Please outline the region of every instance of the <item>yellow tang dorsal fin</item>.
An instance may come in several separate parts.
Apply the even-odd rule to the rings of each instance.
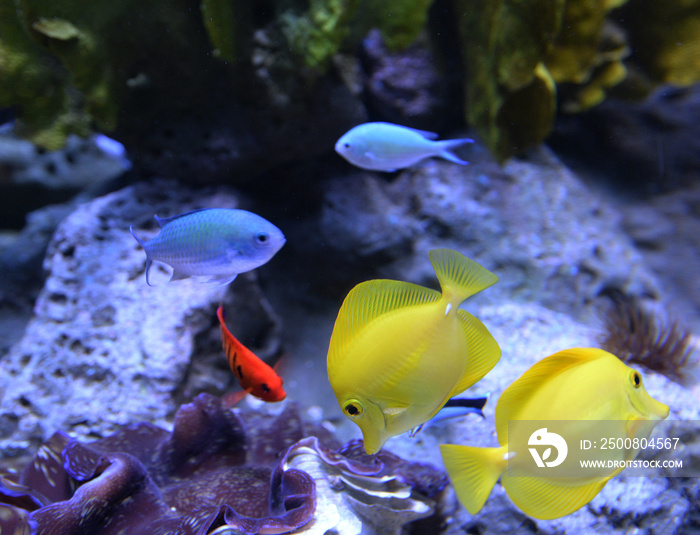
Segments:
[[[565,516],[581,508],[593,499],[605,485],[610,478],[597,478],[587,484],[583,483],[579,486],[566,485],[563,477],[561,483],[557,484],[556,478],[532,477],[507,472],[501,477],[501,482],[511,499],[527,515],[540,519],[553,519]]]
[[[603,350],[592,348],[572,348],[560,351],[539,361],[530,368],[504,391],[499,399],[496,409],[496,423],[498,439],[500,444],[507,444],[508,421],[515,418],[517,412],[544,382],[548,381],[569,367],[578,365],[602,358],[614,356]]]
[[[458,310],[458,317],[462,325],[464,333],[467,339],[468,348],[467,361],[467,369],[460,381],[455,387],[449,397],[451,398],[459,394],[482,379],[496,364],[500,360],[501,352],[499,345],[481,321],[464,310]]]
[[[476,262],[454,250],[445,248],[430,250],[429,256],[444,295],[449,302],[453,302],[458,305],[467,298],[489,287],[498,281],[498,277]]]
[[[328,356],[328,365],[338,364],[338,359],[343,355],[347,346],[357,335],[364,328],[381,315],[406,307],[438,301],[441,297],[439,292],[414,284],[391,280],[379,279],[361,283],[354,287],[347,296],[341,307],[336,320],[331,339]]]

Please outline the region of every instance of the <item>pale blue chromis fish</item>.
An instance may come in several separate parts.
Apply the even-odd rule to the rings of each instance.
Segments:
[[[451,152],[454,148],[467,143],[474,143],[470,138],[435,141],[438,135],[433,133],[384,122],[371,122],[354,127],[341,137],[335,145],[335,151],[355,166],[365,169],[389,172],[408,167],[428,157],[438,156],[461,165],[469,163],[459,158]]]
[[[252,270],[268,262],[285,243],[285,236],[276,226],[254,213],[237,209],[202,209],[164,219],[154,216],[162,230],[153,240],[145,241],[136,236],[132,226],[129,230],[146,252],[146,281],[150,286],[149,271],[153,261],[160,261],[172,266],[174,271],[170,280],[178,280],[193,276],[210,276],[209,281],[223,285],[232,282],[237,274]]]

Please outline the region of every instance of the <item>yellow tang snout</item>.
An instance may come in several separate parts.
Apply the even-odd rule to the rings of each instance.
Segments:
[[[669,407],[663,403],[658,401],[649,395],[643,384],[641,374],[637,371],[628,367],[628,379],[627,392],[629,401],[632,407],[637,413],[636,417],[629,418],[632,420],[644,420],[657,421],[666,419],[670,411]]]
[[[385,416],[379,405],[370,401],[355,397],[347,399],[340,404],[344,414],[359,427],[363,435],[365,449],[368,454],[373,454],[378,452],[391,435],[387,432]]]

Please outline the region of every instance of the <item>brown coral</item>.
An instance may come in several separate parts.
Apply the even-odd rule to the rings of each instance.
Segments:
[[[698,356],[691,334],[676,321],[668,321],[658,315],[645,310],[637,299],[623,294],[616,294],[613,298],[613,303],[604,316],[604,333],[600,341],[602,348],[616,355],[624,362],[630,364],[638,364],[664,375],[674,381],[681,382],[688,380],[689,369],[698,363]]]

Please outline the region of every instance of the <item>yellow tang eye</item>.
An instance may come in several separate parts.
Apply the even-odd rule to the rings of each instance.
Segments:
[[[638,371],[633,370],[630,372],[629,379],[630,377],[630,382],[635,389],[639,389],[642,385],[642,380],[641,376]]]
[[[351,417],[355,417],[361,415],[365,409],[363,405],[360,401],[353,399],[349,399],[351,400],[346,401],[344,405],[343,409],[347,415]]]

